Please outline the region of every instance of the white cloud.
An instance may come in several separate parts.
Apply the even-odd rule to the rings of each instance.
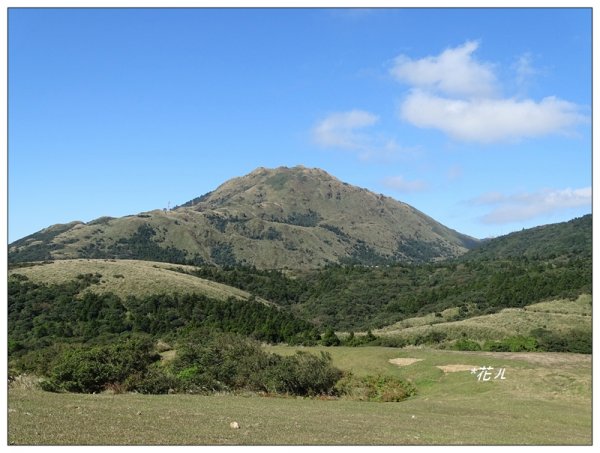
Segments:
[[[362,135],[356,131],[373,125],[378,121],[378,117],[372,113],[361,110],[352,110],[345,112],[339,112],[330,114],[316,125],[313,130],[313,138],[318,145],[325,147],[339,148],[343,149],[358,150],[364,149],[368,140],[365,135]]]
[[[517,86],[520,90],[524,92],[532,77],[539,73],[538,69],[535,68],[532,63],[532,57],[530,53],[526,53],[519,56],[513,67],[516,73],[516,82]]]
[[[490,224],[502,224],[531,219],[541,215],[559,212],[572,208],[591,206],[592,191],[590,186],[577,189],[546,189],[535,192],[506,195],[496,192],[487,193],[469,202],[474,205],[496,206],[480,219],[485,223]]]
[[[387,162],[400,157],[408,157],[420,153],[420,148],[403,147],[393,138],[373,130],[369,129],[379,121],[379,116],[363,110],[355,109],[351,111],[331,113],[316,124],[312,131],[312,137],[315,143],[324,148],[331,148],[355,152],[361,160],[368,161],[376,160]]]
[[[470,97],[488,97],[493,95],[497,90],[496,78],[492,70],[492,65],[476,61],[471,54],[480,46],[477,42],[469,41],[459,47],[447,49],[437,56],[431,56],[417,60],[413,60],[403,54],[396,58],[391,72],[398,80],[407,83],[412,86],[439,91],[448,95],[456,95]]]
[[[392,75],[412,87],[400,105],[400,118],[418,127],[437,129],[456,139],[469,142],[488,143],[518,140],[554,134],[569,134],[575,126],[588,121],[587,117],[576,104],[551,96],[538,100],[500,97],[498,81],[491,64],[477,61],[472,56],[479,44],[470,40],[461,46],[443,51],[440,55],[416,60],[403,56],[397,58],[391,71]],[[522,54],[514,66],[517,78],[517,84],[522,91],[527,81],[537,71],[533,67],[530,54]]]
[[[483,99],[469,100],[445,98],[419,90],[414,90],[406,98],[400,108],[400,117],[418,127],[439,129],[454,138],[465,141],[489,143],[535,137],[551,134],[568,134],[572,127],[587,120],[577,105],[554,97],[547,97],[538,102],[532,100],[502,99]]]
[[[422,191],[427,189],[428,187],[427,183],[421,180],[408,180],[401,176],[395,176],[393,177],[389,177],[383,180],[383,184],[387,187],[394,190],[401,192],[417,192]]]

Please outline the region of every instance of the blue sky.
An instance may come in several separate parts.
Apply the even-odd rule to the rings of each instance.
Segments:
[[[591,9],[11,9],[8,25],[8,218],[10,242],[53,224],[79,220],[87,222],[103,215],[120,216],[181,204],[255,168],[302,165],[321,168],[344,181],[404,201],[450,227],[481,239],[533,226],[567,220],[591,212],[592,159],[591,127]]]

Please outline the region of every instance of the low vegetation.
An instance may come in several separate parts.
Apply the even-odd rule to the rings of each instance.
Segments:
[[[298,349],[319,358],[322,351],[330,353],[333,366],[362,385],[375,381],[372,390],[383,389],[381,376],[390,377],[409,382],[418,392],[400,403],[359,401],[369,390],[357,391],[356,398],[249,397],[247,392],[220,393],[211,395],[193,394],[151,395],[136,393],[117,394],[112,390],[96,394],[43,392],[32,387],[32,379],[24,377],[11,381],[8,393],[8,445],[483,445],[592,445],[591,356],[565,353],[526,353],[445,351],[425,348],[400,349],[385,347],[293,347],[277,345],[265,347],[267,353],[292,358]],[[450,371],[464,369],[464,365],[471,367],[489,366],[506,369],[505,380],[480,381],[468,371]],[[411,358],[410,365],[400,366],[390,363],[390,359]],[[231,429],[230,424],[235,421],[240,429]]]
[[[70,348],[52,361],[50,376],[40,384],[44,390],[58,392],[96,393],[107,390],[119,393],[134,392],[149,394],[165,394],[170,392],[206,394],[216,392],[234,392],[245,391],[304,396],[343,394],[349,385],[339,389],[334,386],[342,376],[342,372],[331,365],[331,357],[323,351],[317,356],[302,352],[289,356],[282,356],[264,351],[258,342],[234,334],[213,334],[202,332],[179,342],[178,351],[174,359],[166,364],[160,363],[160,357],[150,341],[137,338],[101,346]]]
[[[421,317],[411,318],[375,331],[380,341],[387,341],[389,345],[417,344],[434,344],[439,347],[463,350],[534,351],[592,353],[592,299],[590,295],[583,295],[573,300],[566,299],[542,302],[521,308],[504,309],[497,313],[455,321],[455,314],[453,310],[442,312],[440,316],[428,315]]]

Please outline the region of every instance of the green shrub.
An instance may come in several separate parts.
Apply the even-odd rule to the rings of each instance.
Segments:
[[[576,353],[592,354],[592,334],[591,330],[586,330],[574,329],[569,332],[568,337],[568,351]]]
[[[531,330],[530,335],[536,339],[538,346],[538,350],[550,352],[568,352],[592,354],[592,334],[591,330],[586,330],[574,329],[565,333],[556,333],[543,328]]]
[[[328,328],[323,335],[322,339],[321,340],[321,344],[324,346],[339,346],[341,343],[341,341],[337,336],[332,328]]]
[[[89,393],[100,392],[110,385],[124,383],[129,376],[138,374],[142,375],[146,373],[149,365],[161,358],[152,349],[152,345],[150,341],[134,339],[107,346],[84,347],[66,351],[57,361],[50,374],[50,378],[42,387],[47,390]]]
[[[482,348],[482,350],[486,351],[499,352],[510,352],[510,348],[508,344],[502,341],[498,341],[486,340]]]
[[[164,370],[158,367],[151,367],[144,373],[139,373],[128,376],[124,383],[124,388],[128,391],[135,391],[144,394],[166,394],[171,390],[177,388],[177,379]]]
[[[480,344],[477,342],[473,340],[462,338],[458,340],[457,340],[452,347],[452,349],[456,350],[465,351],[479,351],[482,349]]]
[[[359,377],[347,372],[337,383],[335,388],[338,393],[351,399],[362,401],[393,402],[398,402],[416,394],[416,388],[409,382],[397,377],[380,375],[374,376],[371,375]]]
[[[331,393],[336,382],[341,376],[341,372],[332,365],[330,356],[323,352],[320,357],[302,352],[286,357],[266,353],[257,341],[231,334],[221,334],[182,344],[177,356],[172,363],[171,368],[177,380],[177,390],[186,392],[203,393],[214,391],[228,391],[245,390],[298,395],[312,395]]]
[[[182,344],[171,367],[178,380],[180,389],[189,392],[227,391],[239,389],[260,390],[264,389],[257,377],[268,361],[268,356],[257,341],[234,334],[214,334]]]
[[[537,342],[535,338],[532,337],[516,336],[505,340],[508,344],[511,352],[518,352],[525,351],[529,352],[537,350]]]
[[[487,341],[484,343],[483,350],[487,351],[502,352],[529,352],[537,350],[538,343],[534,337],[514,336],[515,337],[510,337],[500,341]]]
[[[263,374],[264,383],[267,391],[271,392],[305,396],[313,396],[321,394],[332,394],[336,383],[342,377],[342,372],[333,366],[331,357],[328,353],[321,351],[320,357],[301,351],[297,351],[295,355],[283,357],[275,356]]]

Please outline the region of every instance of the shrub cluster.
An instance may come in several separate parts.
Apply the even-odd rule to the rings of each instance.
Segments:
[[[397,377],[381,375],[373,376],[356,376],[351,373],[347,373],[336,385],[337,392],[350,398],[362,401],[395,402],[401,401],[416,394],[416,389],[413,384]]]
[[[536,339],[538,346],[538,350],[553,352],[568,352],[592,354],[592,334],[591,330],[574,329],[562,334],[550,331],[546,329],[540,328],[531,331],[530,334]]]
[[[148,377],[152,379],[151,365],[161,357],[153,351],[152,343],[148,340],[136,339],[131,339],[126,341],[104,346],[97,346],[67,350],[56,362],[51,372],[49,379],[43,382],[42,388],[51,391],[63,391],[89,393],[100,392],[112,386],[123,386],[127,390],[137,390],[136,384],[141,384]]]
[[[500,340],[492,341],[488,340],[482,345],[478,342],[470,339],[464,338],[458,340],[453,344],[452,349],[466,351],[477,351],[479,350],[501,352],[529,352],[533,351],[546,352],[568,352],[590,354],[592,353],[592,335],[591,331],[576,329],[563,333],[555,332],[543,328],[539,328],[531,331],[529,336],[515,336]]]
[[[531,352],[537,350],[537,342],[535,338],[522,336],[514,336],[498,341],[486,341],[484,344],[482,349],[486,351],[503,352]]]
[[[213,335],[208,341],[204,340],[189,342],[182,347],[173,363],[172,368],[178,380],[180,391],[199,393],[214,391],[225,391],[246,390],[285,394],[314,396],[320,394],[331,394],[335,384],[341,376],[341,372],[332,365],[331,357],[323,352],[320,356],[299,352],[292,356],[282,356],[265,352],[258,343],[249,339],[229,334]]]
[[[331,356],[323,351],[317,356],[298,350],[294,356],[275,356],[270,365],[264,372],[264,381],[265,389],[270,392],[310,396],[326,394],[333,394],[336,382],[342,377],[342,371],[332,366]]]
[[[342,372],[333,366],[331,358],[326,352],[318,356],[302,352],[289,356],[282,356],[265,352],[257,341],[233,334],[215,334],[190,340],[180,346],[176,357],[170,365],[164,365],[159,362],[160,357],[149,340],[131,339],[107,346],[81,347],[66,351],[56,360],[48,378],[42,384],[43,390],[91,393],[107,390],[159,394],[171,391],[190,393],[209,393],[217,391],[234,391],[245,390],[271,393],[310,396],[334,393],[335,384],[342,377]]]
[[[452,349],[456,350],[465,351],[480,351],[481,349],[481,345],[476,341],[465,338],[461,338],[455,342],[452,348]]]

